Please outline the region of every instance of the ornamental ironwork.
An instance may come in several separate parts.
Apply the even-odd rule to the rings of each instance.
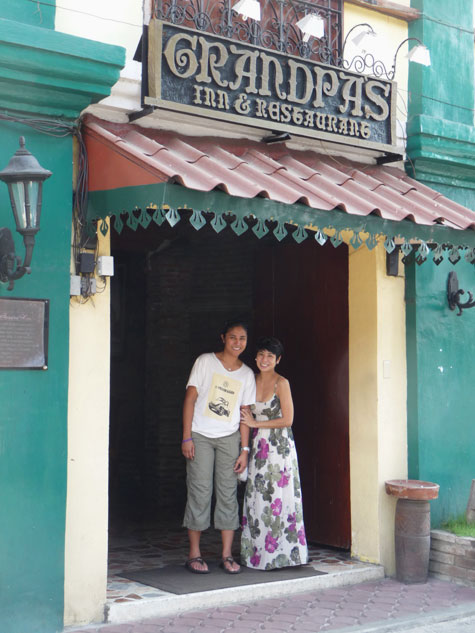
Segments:
[[[273,50],[286,54],[293,55],[335,66],[341,66],[342,30],[342,0],[261,0],[261,20],[244,19],[231,8],[237,0],[154,0],[154,17],[163,21]],[[304,41],[302,33],[295,24],[310,12],[325,20],[325,35],[322,39],[312,38],[308,41]]]

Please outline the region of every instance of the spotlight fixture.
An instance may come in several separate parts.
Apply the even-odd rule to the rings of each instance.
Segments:
[[[302,31],[303,35],[303,41],[306,42],[312,37],[319,39],[323,38],[325,33],[325,29],[324,27],[325,23],[323,18],[313,13],[309,13],[296,23],[296,26]]]
[[[19,140],[20,147],[10,160],[6,168],[0,171],[0,179],[7,184],[17,232],[22,235],[25,247],[25,257],[22,265],[21,258],[15,254],[15,248],[11,231],[6,227],[0,227],[0,282],[9,282],[8,290],[13,290],[14,281],[31,272],[30,266],[36,235],[40,228],[40,220],[42,201],[42,182],[51,176],[52,172],[41,167],[37,160],[25,147],[25,140],[23,136]]]
[[[407,58],[412,62],[427,66],[431,65],[429,49],[417,38],[412,37],[404,40],[400,43],[395,53],[392,67],[388,74],[389,79],[394,79],[396,68],[397,55],[402,46],[407,42],[412,41],[416,41],[418,44],[408,53]]]
[[[377,34],[368,24],[369,28],[367,29],[362,31],[351,38],[351,42],[356,46],[360,46],[364,40],[366,40],[371,37],[377,37]]]
[[[259,21],[261,17],[261,8],[260,4],[258,0],[240,0],[231,8],[242,16],[244,20],[250,18],[256,21]]]
[[[349,39],[354,46],[360,46],[362,42],[370,36],[376,37],[377,34],[369,23],[360,23],[353,26],[347,33],[343,41],[341,57],[344,58],[345,47]],[[351,36],[351,35],[355,30],[361,27],[366,27],[360,32],[355,35]]]
[[[408,53],[407,57],[410,61],[426,66],[431,66],[430,52],[428,48],[424,45],[420,44],[412,48]]]

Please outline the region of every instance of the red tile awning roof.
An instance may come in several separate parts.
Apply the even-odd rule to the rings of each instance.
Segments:
[[[475,228],[475,212],[452,201],[438,192],[407,176],[405,172],[397,168],[360,164],[338,157],[291,149],[282,144],[268,145],[247,140],[183,136],[175,133],[145,128],[130,124],[115,124],[88,117],[85,124],[85,135],[90,159],[89,185],[90,191],[157,183],[177,183],[189,189],[207,192],[221,190],[232,196],[251,199],[259,197],[286,204],[297,204],[326,211],[339,210],[355,216],[377,215],[385,220],[397,221],[408,220],[418,225],[439,226],[462,230]]]

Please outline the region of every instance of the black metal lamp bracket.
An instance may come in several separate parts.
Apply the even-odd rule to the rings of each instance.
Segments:
[[[473,294],[467,290],[468,297],[469,297],[467,301],[463,303],[460,300],[461,295],[465,294],[465,290],[460,289],[456,272],[450,272],[448,277],[447,288],[447,296],[449,307],[452,310],[458,309],[457,317],[461,315],[464,309],[475,307],[475,302],[473,299]]]
[[[25,251],[25,256],[23,264],[21,262],[21,257],[17,256],[15,252],[15,247],[11,231],[5,227],[0,227],[0,282],[9,283],[7,290],[12,290],[14,286],[14,281],[21,278],[26,274],[30,274],[31,270],[30,266],[34,244],[34,235],[24,235]]]

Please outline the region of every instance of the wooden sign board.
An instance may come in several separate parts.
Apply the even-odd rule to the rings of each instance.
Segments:
[[[375,149],[387,152],[395,149],[395,109],[396,87],[393,82],[229,39],[152,19],[149,26],[148,93],[143,102],[156,108],[182,112],[220,120],[221,123],[232,122],[261,128],[266,135],[282,132]]]

